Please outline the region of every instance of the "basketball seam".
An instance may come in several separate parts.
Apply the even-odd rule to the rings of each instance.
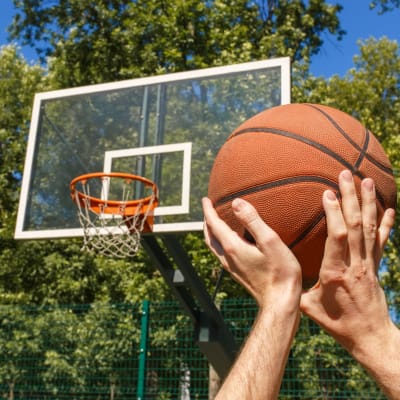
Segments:
[[[330,156],[341,164],[346,168],[352,171],[352,173],[362,180],[366,177],[359,170],[354,168],[352,164],[330,149],[319,143],[312,140],[299,135],[296,133],[291,132],[275,128],[261,127],[253,127],[251,128],[247,128],[234,132],[229,139],[247,133],[267,133],[274,134],[286,137],[291,139],[296,140],[311,146],[324,153]],[[378,200],[385,209],[385,202],[381,194],[377,190],[376,195]],[[391,176],[391,169],[389,173]]]
[[[326,185],[338,191],[338,186],[335,182],[323,177],[315,176],[306,176],[298,176],[287,178],[285,178],[271,182],[270,182],[247,188],[223,197],[219,199],[214,203],[214,207],[218,207],[227,202],[234,200],[235,198],[251,194],[266,190],[272,189],[272,188],[285,186],[296,183],[321,183]]]
[[[289,185],[295,183],[302,183],[307,182],[322,183],[335,190],[337,193],[338,198],[340,197],[338,184],[326,178],[315,176],[295,176],[297,177],[286,178],[260,185],[255,186],[224,197],[218,200],[214,203],[214,207],[217,207],[230,201],[237,197],[241,197],[241,196],[255,193],[260,191],[277,187]],[[287,246],[292,249],[304,239],[320,222],[325,215],[324,209],[314,218],[313,218],[309,225],[305,227],[303,231]]]
[[[392,175],[392,170],[375,159],[369,155],[366,151],[368,147],[369,141],[370,131],[365,128],[365,140],[364,144],[362,148],[355,142],[352,139],[330,115],[323,110],[316,106],[308,103],[303,105],[305,105],[314,109],[321,113],[324,117],[328,119],[332,124],[352,146],[360,152],[360,159],[358,159],[355,165],[358,167],[361,163],[364,157],[366,158],[377,167],[388,174]]]
[[[370,139],[368,130],[365,130],[365,140],[363,146],[360,150],[359,152],[359,156],[357,160],[354,165],[354,168],[359,168],[363,160],[366,156],[367,155],[367,151]]]
[[[312,221],[297,237],[297,238],[287,246],[291,249],[292,249],[306,237],[320,222],[324,217],[326,212],[322,211],[312,220]]]
[[[322,114],[339,132],[351,145],[359,151],[361,152],[362,150],[360,146],[355,142],[353,140],[341,127],[330,115],[323,110],[314,105],[310,104],[304,104],[307,106],[316,110]]]
[[[353,165],[347,161],[338,154],[325,146],[319,143],[312,140],[299,135],[299,134],[275,128],[263,127],[253,127],[251,128],[246,128],[238,131],[234,133],[234,137],[247,133],[269,133],[287,137],[291,139],[299,141],[311,146],[326,154],[330,156],[347,168],[351,170],[355,174],[362,179],[364,178],[363,174],[360,171],[354,170]]]

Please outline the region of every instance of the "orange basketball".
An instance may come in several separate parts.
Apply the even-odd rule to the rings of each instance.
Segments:
[[[338,193],[338,174],[345,169],[351,170],[359,191],[362,178],[372,177],[376,185],[378,209],[381,216],[384,209],[396,206],[396,187],[390,163],[383,149],[374,135],[352,116],[331,107],[313,104],[290,104],[272,108],[262,112],[246,121],[231,134],[217,155],[210,175],[208,195],[220,216],[233,229],[248,240],[252,239],[236,219],[231,209],[231,201],[238,196],[253,204],[265,222],[276,231],[297,257],[302,267],[303,279],[303,287],[308,288],[317,282],[326,238],[326,222],[322,202],[322,194],[327,189],[331,189]]]

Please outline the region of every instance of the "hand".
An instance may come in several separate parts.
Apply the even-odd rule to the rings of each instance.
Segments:
[[[242,199],[235,199],[232,203],[232,208],[235,215],[255,240],[254,245],[242,238],[220,219],[210,200],[205,198],[203,204],[205,219],[204,231],[206,243],[224,266],[238,282],[242,284],[255,299],[259,306],[258,314],[249,336],[229,374],[217,396],[217,400],[258,400],[278,398],[279,391],[289,352],[299,321],[299,305],[302,288],[301,270],[298,261],[276,233],[263,222],[254,208]]]
[[[300,265],[294,255],[271,228],[265,224],[252,205],[241,199],[236,199],[231,203],[235,215],[255,240],[254,244],[248,242],[231,229],[225,222],[220,219],[210,200],[204,197],[203,206],[205,218],[204,232],[207,245],[220,261],[224,268],[231,273],[232,277],[246,288],[249,293],[254,297],[260,307],[272,305],[277,306],[281,303],[286,306],[290,303],[293,309],[298,313],[299,301],[302,289]]]
[[[325,247],[325,252],[321,267],[319,283],[301,297],[301,310],[320,325],[357,358],[358,351],[364,351],[376,341],[392,330],[393,324],[391,323],[384,292],[379,283],[377,273],[383,250],[394,222],[394,210],[390,209],[386,210],[379,225],[374,183],[370,178],[364,179],[361,184],[361,208],[357,198],[355,186],[350,171],[343,171],[339,176],[339,184],[342,200],[342,206],[332,191],[326,191],[323,196],[323,204],[327,218],[328,234]]]

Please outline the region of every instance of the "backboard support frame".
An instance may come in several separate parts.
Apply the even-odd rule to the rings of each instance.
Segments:
[[[151,257],[168,285],[184,310],[191,320],[194,326],[194,340],[203,354],[213,367],[221,379],[225,378],[228,374],[238,353],[239,348],[232,333],[229,328],[191,263],[187,254],[180,244],[177,235],[160,235],[156,237],[147,235],[142,238],[142,243],[146,251]],[[167,251],[166,253],[159,244],[158,239],[162,241]],[[175,262],[177,268],[170,262],[169,254]]]

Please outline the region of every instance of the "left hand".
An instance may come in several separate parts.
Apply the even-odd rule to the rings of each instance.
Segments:
[[[350,171],[343,171],[339,176],[339,186],[342,199],[341,205],[334,193],[329,190],[324,193],[323,202],[327,220],[328,234],[325,246],[325,251],[321,266],[319,283],[302,296],[301,303],[302,311],[320,325],[353,355],[357,358],[358,349],[370,351],[378,341],[386,337],[387,332],[391,332],[392,327],[384,292],[380,285],[377,272],[382,253],[394,222],[394,209],[389,209],[384,212],[381,222],[378,218],[377,203],[374,182],[368,177],[361,182],[361,205],[359,202],[353,178]]]
[[[235,199],[232,203],[232,208],[235,215],[255,240],[254,244],[243,239],[224,222],[219,217],[211,202],[208,198],[204,198],[202,203],[205,217],[204,231],[206,244],[216,256],[224,267],[256,300],[260,308],[281,305],[290,306],[292,311],[298,310],[302,287],[301,268],[295,256],[278,236],[261,218],[251,204],[241,199]]]

